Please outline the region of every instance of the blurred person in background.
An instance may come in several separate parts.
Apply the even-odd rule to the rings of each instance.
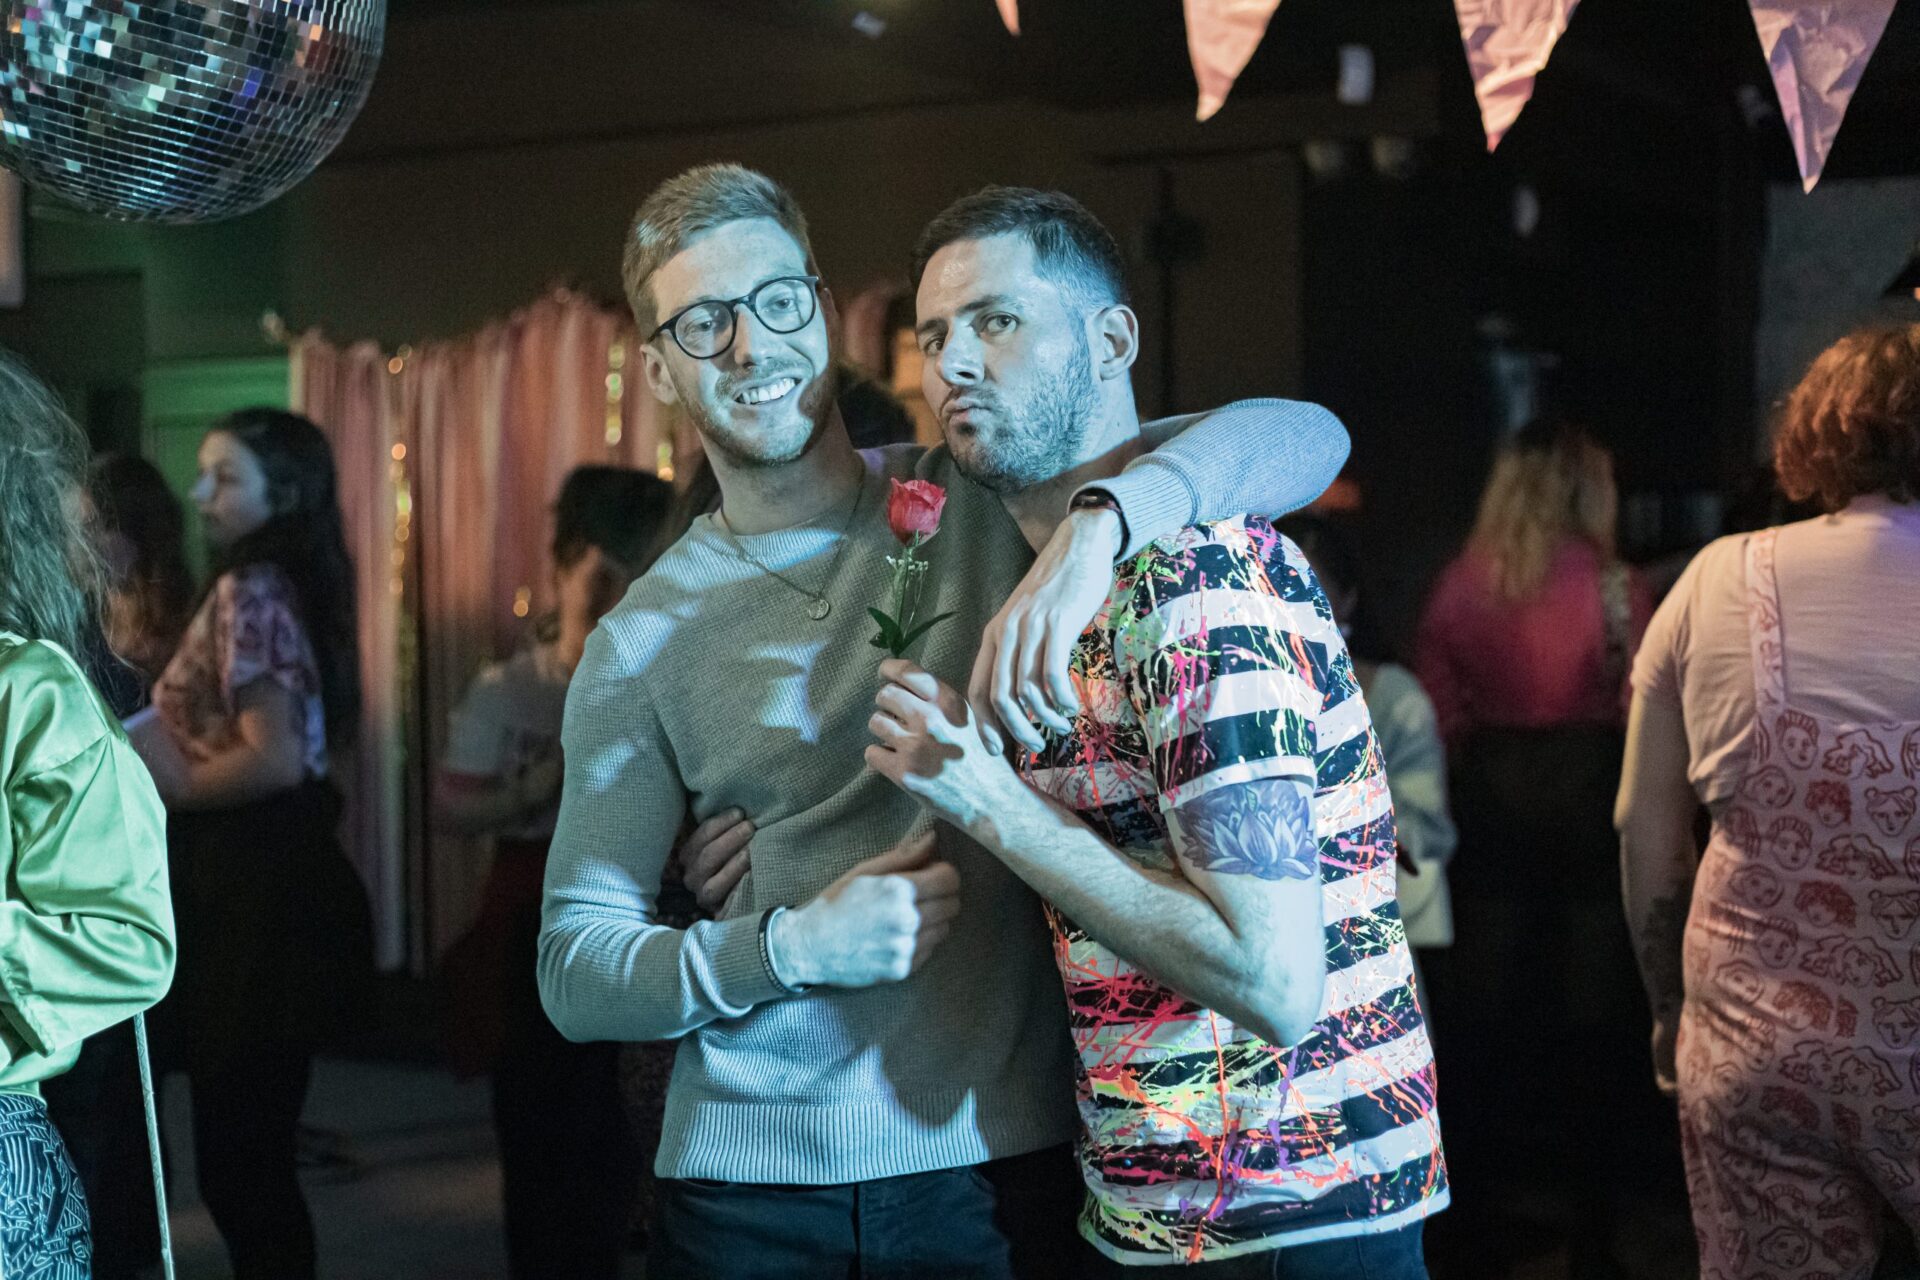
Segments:
[[[1920,952],[1913,930],[1920,909],[1920,513],[1920,325],[1858,331],[1820,355],[1786,401],[1775,442],[1776,469],[1786,499],[1818,501],[1826,515],[1715,541],[1691,564],[1655,616],[1633,670],[1634,692],[1617,814],[1627,912],[1654,1021],[1653,1066],[1660,1088],[1676,1093],[1702,1276],[1863,1277],[1873,1273],[1887,1211],[1920,1230],[1920,1051]],[[1703,856],[1694,825],[1703,805],[1712,819]]]
[[[1670,1118],[1657,1093],[1621,1067],[1645,1040],[1646,1014],[1636,996],[1632,954],[1618,903],[1611,810],[1618,782],[1628,665],[1652,609],[1646,586],[1616,553],[1617,494],[1611,453],[1578,425],[1549,417],[1529,425],[1499,449],[1465,550],[1442,571],[1417,628],[1415,672],[1431,698],[1449,751],[1461,851],[1450,882],[1458,934],[1449,963],[1462,996],[1447,1016],[1450,1127],[1458,1181],[1500,1201],[1500,1209],[1558,1229],[1580,1275],[1615,1276],[1614,1235],[1627,1213],[1620,1168],[1641,1168],[1640,1185],[1680,1184],[1677,1161],[1665,1169],[1660,1154],[1674,1146]],[[1520,1231],[1507,1238],[1555,1247],[1553,1236]],[[1465,1198],[1461,1227],[1489,1203]]]
[[[476,676],[450,721],[447,754],[436,775],[435,814],[449,830],[494,837],[494,857],[476,923],[443,964],[453,992],[453,1047],[457,1069],[490,1073],[503,1179],[503,1207],[510,1271],[515,1280],[614,1280],[628,1240],[642,1166],[656,1144],[672,1044],[634,1045],[629,1085],[642,1143],[629,1134],[621,1103],[620,1045],[571,1043],[556,1031],[540,1007],[535,977],[542,877],[559,807],[562,776],[560,737],[568,686],[593,627],[625,594],[659,536],[672,495],[668,484],[638,470],[584,465],[568,475],[556,499],[552,562],[557,609],[533,643]]]
[[[1360,588],[1360,562],[1346,528],[1334,518],[1301,514],[1280,522],[1276,528],[1299,546],[1318,577],[1352,653],[1357,677],[1381,746],[1393,802],[1401,857],[1397,888],[1400,914],[1417,960],[1430,965],[1433,951],[1453,945],[1454,925],[1446,870],[1458,841],[1449,805],[1445,751],[1431,700],[1410,669],[1383,658],[1375,646]],[[1421,992],[1423,1010],[1433,1017],[1424,983]]]
[[[345,546],[331,449],[313,422],[282,410],[252,407],[225,416],[202,439],[193,494],[213,553],[214,576],[153,693],[154,713],[132,735],[168,808],[174,898],[183,958],[175,993],[162,1008],[167,1057],[186,1069],[193,1096],[193,1133],[200,1191],[228,1249],[236,1280],[310,1280],[316,1269],[313,1223],[297,1175],[297,1134],[316,1049],[367,1014],[372,969],[371,919],[364,888],[338,840],[341,799],[331,779],[333,756],[352,745],[361,708],[353,567]]]
[[[85,490],[93,543],[105,568],[103,627],[97,634],[89,672],[116,717],[123,720],[147,704],[152,683],[166,665],[192,611],[192,581],[185,559],[183,510],[156,467],[135,455],[108,454],[97,457],[88,469]],[[87,1037],[71,1070],[44,1083],[42,1090],[56,1127],[61,1131],[87,1193],[93,1220],[93,1273],[95,1280],[121,1280],[160,1260],[160,1242],[133,1027],[130,1019]]]
[[[97,518],[96,540],[108,570],[105,618],[108,642],[116,655],[132,670],[141,685],[141,703],[170,660],[193,612],[193,584],[185,553],[185,522],[181,504],[156,466],[137,455],[107,454],[97,458],[89,472],[88,491]]]

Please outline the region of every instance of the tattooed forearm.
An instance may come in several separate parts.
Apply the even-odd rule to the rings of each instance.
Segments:
[[[1674,1009],[1681,1004],[1684,994],[1683,962],[1684,938],[1690,903],[1690,893],[1684,890],[1650,902],[1634,930],[1643,980],[1655,1011]]]
[[[1180,805],[1175,812],[1180,857],[1192,866],[1219,874],[1242,874],[1268,880],[1300,880],[1318,875],[1318,849],[1313,837],[1310,793],[1306,785],[1290,779],[1268,779],[1218,788]]]

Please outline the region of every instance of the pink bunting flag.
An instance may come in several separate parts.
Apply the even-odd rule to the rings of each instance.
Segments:
[[[1832,0],[1814,5],[1793,0],[1750,0],[1758,33],[1794,147],[1805,191],[1811,191],[1819,179],[1853,94],[1891,16],[1895,0]]]
[[[1237,78],[1257,48],[1281,0],[1184,0],[1190,55],[1199,90],[1197,120],[1206,121],[1220,109]]]
[[[1011,34],[1016,36],[1020,35],[1018,8],[1018,0],[996,0],[999,12],[1005,25]]]
[[[1578,0],[1453,0],[1481,114],[1489,152],[1495,150],[1532,95],[1535,77],[1544,69],[1554,46],[1566,29]]]

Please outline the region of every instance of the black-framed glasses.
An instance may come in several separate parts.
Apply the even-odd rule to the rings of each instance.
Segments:
[[[731,348],[737,332],[737,309],[744,304],[769,331],[782,334],[797,332],[811,322],[817,311],[818,276],[793,276],[766,281],[746,295],[729,300],[716,300],[694,303],[671,316],[649,335],[648,342],[669,331],[675,342],[688,356],[698,359],[713,359]]]

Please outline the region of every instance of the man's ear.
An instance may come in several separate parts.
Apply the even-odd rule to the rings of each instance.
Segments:
[[[823,281],[816,286],[819,303],[830,339],[836,351],[840,349],[841,327],[841,320],[833,293]]]
[[[1132,309],[1124,304],[1116,304],[1100,312],[1094,322],[1095,341],[1094,354],[1097,376],[1103,380],[1127,377],[1139,354],[1139,321]]]
[[[678,392],[671,380],[664,356],[653,343],[644,343],[640,349],[643,368],[648,385],[656,399],[663,404],[672,405],[679,402]]]

